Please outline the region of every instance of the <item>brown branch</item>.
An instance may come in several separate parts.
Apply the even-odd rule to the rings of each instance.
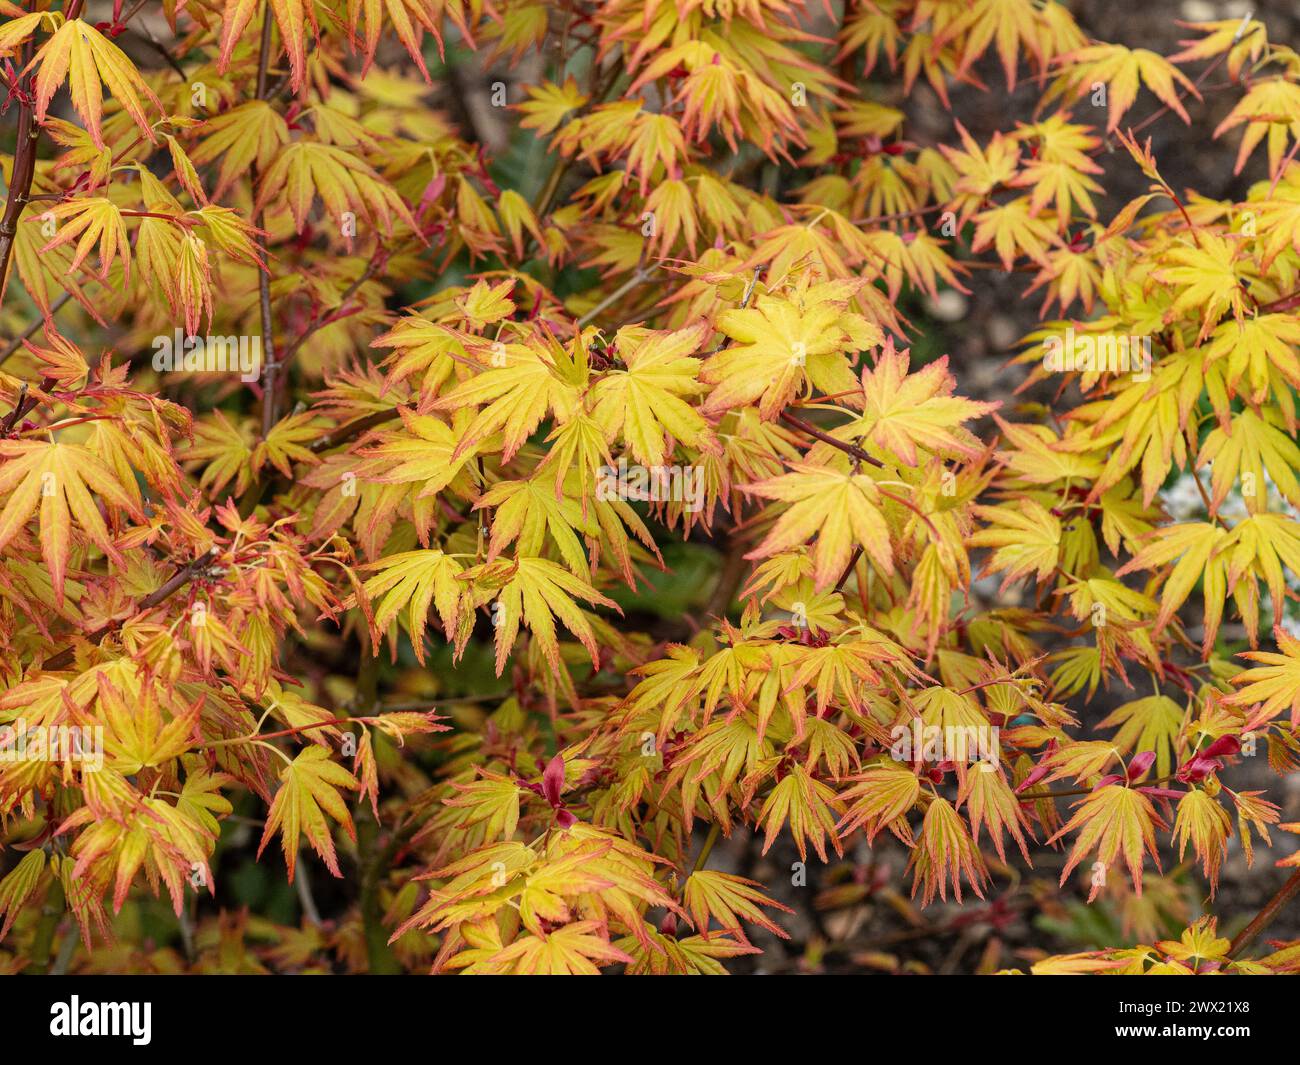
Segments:
[[[137,613],[145,612],[159,605],[202,572],[219,552],[216,546],[180,568],[160,587],[139,601]],[[45,671],[56,671],[65,668],[75,659],[75,647],[69,646],[45,661],[41,668]],[[93,643],[98,643],[107,636],[121,627],[122,622],[116,619],[89,636]]]
[[[200,745],[200,749],[237,745],[293,736],[316,729],[355,723],[372,724],[375,719],[366,717],[335,717],[273,732],[246,735],[210,741]]]
[[[1272,313],[1290,311],[1300,306],[1300,289],[1269,303],[1263,304],[1257,307],[1258,313]]]
[[[859,461],[864,462],[877,468],[884,468],[884,463],[872,456],[861,448],[831,436],[813,425],[783,410],[779,417],[790,426],[816,439],[840,450]]]
[[[308,446],[308,450],[317,454],[344,443],[362,434],[371,428],[400,417],[397,408],[377,411],[351,421],[328,432]],[[281,479],[274,475],[271,480],[259,479],[252,482],[240,498],[238,505],[239,514],[246,517],[254,512],[270,487]]]
[[[0,436],[7,437],[11,434],[28,407],[28,385],[25,381],[21,387],[13,409],[0,426]]]
[[[938,203],[926,207],[908,211],[874,216],[852,220],[852,224],[859,227],[879,223],[908,220],[927,216],[943,209],[947,204]]]
[[[577,320],[576,327],[579,331],[592,322],[607,308],[649,279],[658,267],[656,263],[647,268],[638,268],[628,280],[598,303],[589,311]]]
[[[13,434],[25,416],[33,410],[39,401],[36,396],[30,393],[28,384],[24,382],[20,389],[19,395],[14,408],[0,427],[0,437],[7,437]],[[41,391],[49,392],[58,383],[51,379],[43,378],[40,384]]]
[[[28,201],[35,172],[39,128],[35,123],[33,106],[31,100],[34,89],[34,75],[29,73],[22,78],[18,91],[19,113],[13,164],[5,208],[0,220],[0,297],[6,289],[19,219]],[[32,59],[33,42],[30,38],[23,46],[20,63],[23,67]]]
[[[1300,869],[1298,869],[1266,904],[1233,941],[1228,953],[1228,958],[1236,958],[1242,950],[1249,946],[1294,898],[1300,894]]]
[[[1196,78],[1191,91],[1181,87],[1176,90],[1175,97],[1180,104],[1193,93],[1199,99],[1204,99],[1199,92],[1205,82],[1223,63],[1229,56],[1233,48],[1248,36],[1247,31],[1253,14],[1249,12],[1243,18],[1229,46]],[[1130,137],[1134,137],[1174,109],[1171,105],[1165,104],[1127,131]],[[1086,154],[1094,155],[1110,147],[1109,137],[1103,144]],[[1256,26],[1250,33],[1258,32],[1264,27]]]
[[[1018,801],[1033,801],[1043,799],[1050,799],[1092,794],[1096,788],[1087,787],[1083,788],[1055,791],[1029,792],[1015,796]],[[1151,787],[1166,783],[1175,779],[1177,774],[1172,774],[1149,782],[1136,785],[1136,787]]]
[[[704,609],[705,616],[715,616],[719,618],[725,618],[730,607],[736,596],[748,568],[748,564],[742,546],[736,542],[737,535],[734,530],[728,538],[727,549],[717,582]]]
[[[336,305],[327,312],[318,309],[301,333],[284,349],[279,360],[279,366],[284,367],[288,365],[304,343],[317,331],[342,315],[338,314],[382,266],[387,257],[380,246],[371,257],[361,275],[342,292]]]
[[[263,349],[262,398],[262,437],[268,436],[276,421],[277,364],[273,336],[273,324],[269,286],[269,267],[266,263],[267,253],[265,237],[259,235],[255,238],[257,257],[263,264],[259,274],[259,299]],[[273,11],[269,3],[265,10],[261,34],[256,93],[257,100],[263,100],[267,94],[268,66],[270,55]],[[255,162],[249,170],[256,197],[259,175]],[[263,230],[263,215],[260,209],[255,214],[254,223],[259,231]]]
[[[319,453],[344,443],[383,423],[400,417],[397,407],[389,410],[377,411],[346,423],[329,432],[308,446],[308,450]]]
[[[859,447],[833,437],[807,422],[783,410],[780,416],[783,421],[802,432],[807,434],[842,451],[858,461],[867,463],[877,468],[883,468],[884,464]],[[941,534],[930,518],[913,503],[904,497],[878,487],[877,492],[882,496],[908,509],[926,525],[936,540],[941,539]]]

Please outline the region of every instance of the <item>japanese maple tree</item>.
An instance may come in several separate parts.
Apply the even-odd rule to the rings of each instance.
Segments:
[[[822,883],[821,906],[879,897],[912,922],[953,901],[997,929],[1074,897],[1121,914],[1125,935],[1087,951],[989,941],[981,972],[1296,972],[1300,945],[1263,935],[1300,888],[1300,868],[1262,910],[1219,910],[1215,897],[1229,847],[1294,868],[1279,783],[1300,769],[1300,631],[1288,609],[1300,585],[1300,161],[1300,56],[1257,17],[1186,25],[1175,54],[1090,38],[1058,0],[322,0],[0,1],[6,198],[0,230],[0,699],[0,971],[736,972],[788,930],[792,884]],[[1040,316],[1002,372],[1004,394],[963,396],[964,369],[928,339],[925,307],[983,281],[1003,273]],[[1146,140],[1155,123],[1179,123],[1259,177],[1229,200],[1181,187]],[[951,115],[936,143],[911,130],[906,100],[920,84],[947,110],[959,90],[1023,103],[986,136]],[[750,839],[768,859],[765,878],[719,869],[717,841]],[[1192,121],[1187,107],[1214,93],[1231,107],[1216,128]],[[861,866],[864,847],[906,853],[905,866]],[[1241,782],[1264,761],[1275,789]],[[1109,192],[1138,175],[1136,198]]]

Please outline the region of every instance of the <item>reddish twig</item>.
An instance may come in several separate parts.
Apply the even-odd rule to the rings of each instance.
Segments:
[[[842,451],[859,461],[864,462],[877,468],[884,468],[884,463],[872,456],[861,448],[831,436],[815,426],[783,410],[780,415],[781,420],[801,432]]]
[[[1233,941],[1228,953],[1228,958],[1235,958],[1261,934],[1267,926],[1273,922],[1279,914],[1300,892],[1300,870],[1297,870]]]
[[[136,613],[145,612],[159,605],[173,594],[192,580],[207,567],[219,552],[219,548],[215,547],[178,569],[166,582],[153,592],[141,599]],[[75,659],[75,647],[69,646],[45,661],[41,668],[46,671],[55,671],[63,669]],[[88,638],[93,642],[97,643],[121,627],[122,621],[113,621],[95,632]]]

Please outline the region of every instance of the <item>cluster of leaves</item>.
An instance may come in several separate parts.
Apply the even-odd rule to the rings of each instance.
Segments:
[[[66,966],[78,948],[61,915],[76,918],[85,970],[429,969],[483,973],[717,973],[784,928],[770,887],[707,866],[716,836],[747,830],[823,860],[887,833],[910,853],[911,892],[921,903],[994,893],[1010,862],[1066,848],[1061,883],[1079,866],[1112,892],[1159,883],[1160,849],[1190,850],[1213,894],[1231,837],[1271,845],[1280,807],[1220,778],[1258,746],[1278,776],[1300,769],[1300,642],[1273,627],[1300,576],[1295,388],[1300,387],[1300,57],[1254,20],[1197,24],[1176,56],[1089,40],[1057,0],[855,0],[836,18],[793,0],[445,0],[116,3],[94,22],[81,1],[2,3],[0,43],[15,134],[0,241],[7,346],[0,381],[0,726],[103,731],[102,766],[77,757],[0,760],[0,968]],[[1056,402],[1005,406],[961,397],[947,361],[915,358],[905,300],[955,289],[979,266],[1021,275],[1057,316],[1026,338],[1017,382],[1058,384]],[[1180,119],[1216,70],[1240,97],[1214,136],[1240,136],[1239,170],[1263,151],[1268,174],[1235,203],[1173,189],[1139,134],[1168,112]],[[942,100],[988,65],[1040,87],[1037,116],[980,142],[959,123],[939,145],[913,143],[897,103],[922,78]],[[279,845],[307,912],[296,929],[222,905],[222,853],[248,820]],[[1204,922],[1173,943],[1041,960],[1036,971],[1294,971],[1296,946],[1245,962]],[[480,70],[540,70],[532,82],[494,81],[526,165],[491,158],[444,53],[469,51]],[[683,546],[719,552],[712,597],[685,619],[640,608]],[[1044,366],[1044,345],[1117,336],[1151,338],[1149,374]],[[155,356],[173,335],[256,339],[255,380],[198,358]],[[893,747],[912,727],[996,734],[992,760]],[[700,494],[606,491],[617,463],[696,476]],[[142,901],[165,890],[180,920],[181,942],[162,948],[140,930]],[[305,846],[351,891],[323,920],[304,881]],[[1139,167],[1151,190],[1103,217],[1105,169]],[[1181,473],[1202,489],[1202,520],[1172,520],[1159,491]],[[1094,692],[1150,684],[1154,690],[1085,725]],[[1245,669],[1224,642],[1229,622],[1252,647]],[[457,681],[486,657],[504,682]]]

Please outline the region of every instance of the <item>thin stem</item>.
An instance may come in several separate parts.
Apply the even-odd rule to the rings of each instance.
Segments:
[[[219,551],[216,546],[177,570],[168,581],[140,601],[136,614],[142,613],[154,608],[192,580],[199,573],[206,568]],[[44,662],[41,668],[46,671],[56,671],[67,667],[75,659],[75,647],[69,646]],[[122,621],[114,621],[97,631],[88,638],[97,644],[105,637],[120,627]]]
[[[370,719],[362,717],[337,717],[268,733],[257,733],[206,742],[200,746],[204,749],[237,745],[248,743],[256,743],[273,739],[294,736],[306,731],[338,725],[368,722]]]
[[[698,872],[703,868],[715,845],[720,833],[720,826],[716,822],[711,825],[705,840],[692,868],[692,872]]]
[[[33,106],[31,102],[34,82],[34,75],[30,73],[23,77],[19,93],[19,113],[13,165],[5,208],[0,220],[0,296],[6,289],[17,230],[17,224],[28,201],[35,172],[39,126],[35,124]],[[24,67],[32,59],[33,41],[29,39],[23,46],[19,64]]]
[[[322,923],[321,915],[313,894],[307,864],[301,860],[296,863],[295,885],[299,901],[308,922],[315,927],[320,927]]]
[[[0,363],[4,362],[22,347],[23,343],[40,331],[52,321],[54,315],[66,305],[72,298],[71,292],[64,292],[50,307],[50,316],[35,319],[22,333],[10,340],[5,348],[0,354]]]
[[[859,461],[864,462],[877,468],[884,468],[884,463],[872,456],[863,449],[829,435],[815,426],[785,411],[780,414],[781,420],[809,436],[838,449]]]
[[[1300,307],[1300,289],[1271,302],[1261,305],[1257,308],[1258,313],[1275,313],[1287,311]]]
[[[388,410],[377,411],[346,423],[329,432],[311,444],[308,449],[314,453],[319,453],[340,445],[383,423],[400,417],[396,408]]]
[[[1092,794],[1095,789],[1090,787],[1056,791],[1029,792],[1016,796],[1017,801],[1029,801],[1043,799],[1067,797]],[[1147,783],[1138,785],[1138,787],[1150,787],[1157,786],[1175,779],[1176,773]]]
[[[909,211],[880,215],[859,219],[853,219],[852,224],[859,227],[871,224],[912,219],[926,216],[943,209],[945,204],[939,203],[927,207]]]
[[[269,281],[269,266],[265,265],[267,256],[265,238],[259,234],[255,238],[258,259],[264,264],[259,273],[259,297],[263,352],[262,397],[262,437],[268,436],[276,421],[277,364],[274,346]],[[272,7],[269,3],[265,9],[261,35],[256,96],[258,100],[264,99],[267,91],[268,67],[271,47]],[[259,181],[258,169],[255,163],[250,168],[250,175],[255,191]],[[255,212],[254,224],[259,231],[263,230],[263,215],[260,209]]]
[[[287,346],[280,357],[279,363],[280,367],[287,366],[304,343],[316,332],[325,325],[339,318],[342,310],[364,285],[379,269],[385,257],[378,250],[372,256],[362,274],[345,289],[335,307],[327,313],[318,310],[301,333]]]
[[[600,302],[577,321],[577,329],[580,330],[593,321],[598,315],[625,295],[646,281],[657,268],[657,264],[646,269],[638,268],[626,282]]]
[[[29,957],[30,962],[26,970],[28,974],[45,975],[49,969],[54,938],[61,919],[66,910],[66,898],[62,882],[56,873],[43,905],[40,919],[35,932]]]

